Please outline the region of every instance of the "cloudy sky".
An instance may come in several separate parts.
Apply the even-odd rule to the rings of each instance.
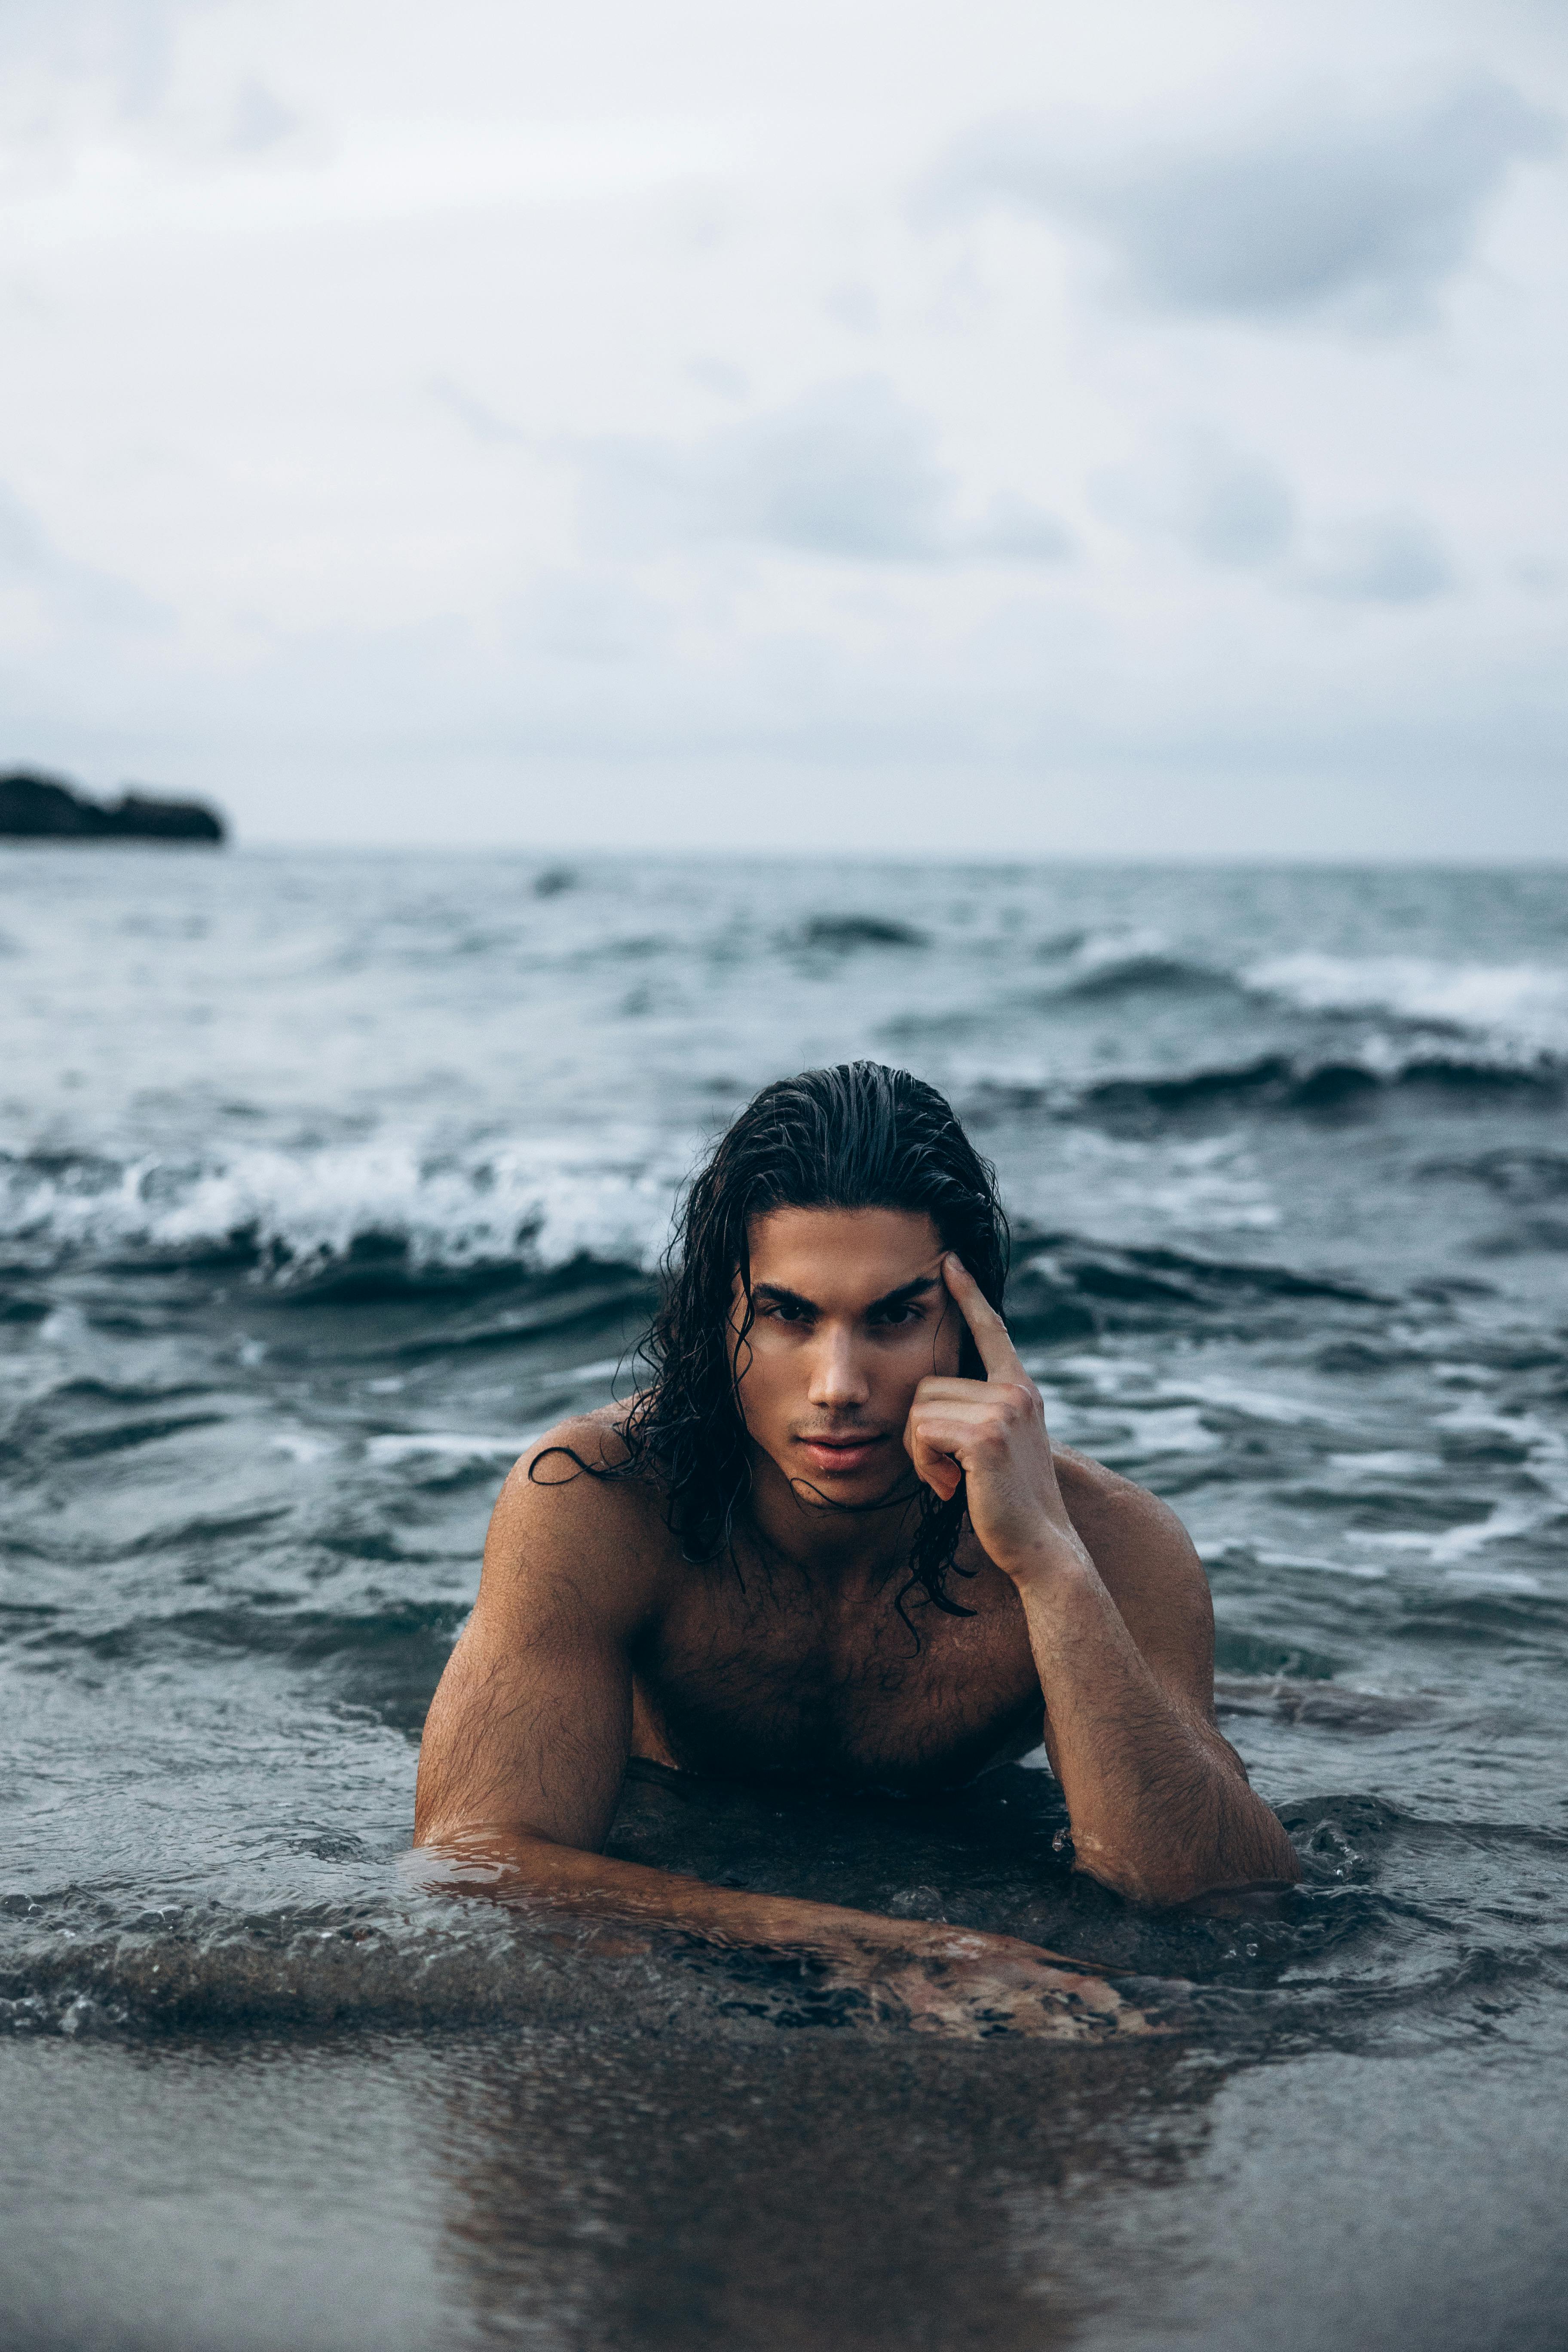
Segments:
[[[214,794],[249,840],[728,845],[920,853],[1568,857],[1568,12],[1559,0],[0,0],[0,761]]]

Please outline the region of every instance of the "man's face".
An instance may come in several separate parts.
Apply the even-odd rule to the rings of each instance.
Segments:
[[[740,1354],[740,1397],[748,1433],[806,1502],[815,1495],[839,1503],[865,1503],[885,1493],[909,1472],[901,1437],[916,1387],[924,1376],[957,1372],[963,1324],[941,1276],[942,1242],[929,1215],[904,1211],[787,1208],[755,1220],[750,1233],[752,1326]],[[737,1276],[731,1311],[731,1327],[738,1334],[746,1305]]]

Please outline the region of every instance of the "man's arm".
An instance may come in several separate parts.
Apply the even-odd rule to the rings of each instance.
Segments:
[[[952,1496],[964,1475],[969,1519],[984,1551],[1018,1590],[1047,1708],[1048,1753],[1067,1800],[1077,1865],[1136,1902],[1170,1906],[1226,1886],[1300,1879],[1300,1866],[1280,1822],[1248,1787],[1244,1768],[1214,1723],[1212,1610],[1201,1565],[1181,1525],[1163,1506],[1088,1464],[1072,1465],[1075,1513],[1064,1502],[1038,1392],[1022,1368],[1001,1321],[960,1262],[950,1255],[943,1274],[987,1367],[985,1382],[934,1377],[920,1384],[905,1438],[919,1475],[941,1495]]]
[[[1086,1561],[1063,1553],[1018,1586],[1047,1709],[1047,1746],[1067,1801],[1079,1866],[1139,1901],[1171,1904],[1218,1887],[1299,1879],[1300,1869],[1281,1823],[1251,1790],[1239,1758],[1216,1728],[1213,1704],[1213,1613],[1206,1579],[1186,1531],[1167,1507],[1095,1465],[1072,1462],[1064,1463],[1072,1518]]]
[[[1098,1978],[1065,1974],[1056,1957],[1016,1940],[724,1887],[605,1856],[600,1851],[616,1811],[629,1751],[632,1714],[631,1645],[656,1607],[662,1564],[650,1544],[647,1503],[631,1482],[594,1479],[550,1447],[568,1445],[591,1463],[616,1441],[602,1422],[582,1421],[555,1431],[513,1470],[493,1514],[477,1608],[446,1670],[427,1718],[418,1775],[415,1843],[428,1850],[437,1884],[522,1906],[552,1902],[579,1916],[681,1931],[718,1945],[793,1948],[830,1958],[844,1982],[876,1983],[939,2022],[952,2021],[952,2002],[1007,2011],[1025,2028],[1043,2000],[1093,2012],[1128,2031],[1136,2018]],[[940,1984],[921,1972],[938,1961]]]

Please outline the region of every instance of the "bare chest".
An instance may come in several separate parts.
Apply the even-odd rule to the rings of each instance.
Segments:
[[[783,1773],[921,1789],[960,1783],[999,1754],[1033,1745],[1040,1736],[1042,1700],[1020,1605],[1011,1586],[987,1565],[980,1577],[958,1589],[973,1616],[957,1620],[908,1600],[909,1625],[897,1614],[895,1586],[853,1601],[784,1590],[755,1574],[743,1586],[732,1567],[687,1571],[636,1658],[634,1745],[637,1752],[684,1769],[731,1775]]]

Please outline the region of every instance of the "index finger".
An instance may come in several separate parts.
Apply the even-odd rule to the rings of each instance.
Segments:
[[[942,1276],[947,1287],[958,1306],[974,1340],[988,1380],[1028,1385],[1028,1378],[1011,1342],[1005,1322],[985,1298],[977,1283],[955,1253],[948,1252],[942,1258]]]

